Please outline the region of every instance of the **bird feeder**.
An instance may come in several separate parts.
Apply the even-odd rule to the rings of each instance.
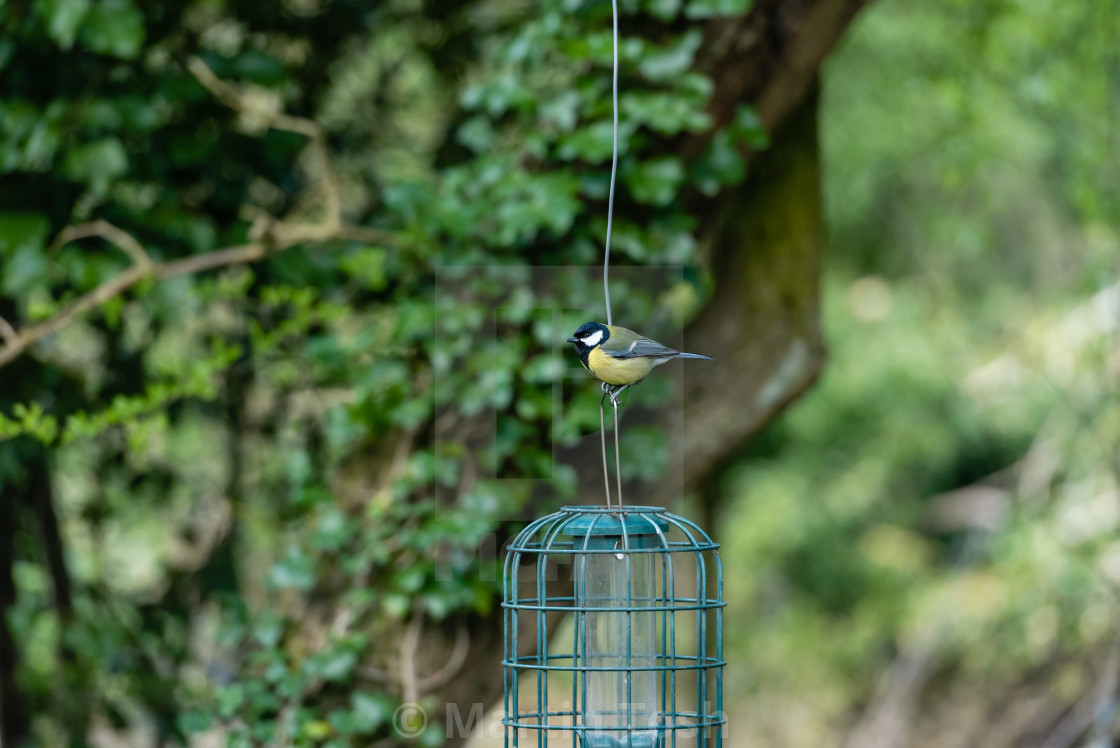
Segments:
[[[722,746],[722,667],[723,580],[717,545],[695,523],[659,508],[638,506],[602,507],[566,507],[527,526],[509,545],[503,575],[505,706],[505,746],[570,744],[574,748],[665,748]]]

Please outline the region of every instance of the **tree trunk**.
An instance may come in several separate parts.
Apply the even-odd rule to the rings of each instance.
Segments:
[[[683,456],[685,485],[693,485],[735,452],[763,425],[768,422],[816,380],[825,356],[819,321],[819,281],[824,234],[817,136],[817,93],[814,87],[774,138],[772,146],[753,161],[750,176],[742,186],[721,198],[720,220],[714,227],[712,273],[720,282],[715,295],[686,333],[689,349],[713,352],[718,361],[703,370],[691,369],[683,382],[685,421],[677,449]]]
[[[19,687],[17,678],[18,650],[9,623],[9,614],[16,602],[16,593],[13,575],[16,533],[19,517],[19,500],[12,490],[0,485],[0,745],[17,747],[25,744],[30,732],[30,719],[24,694]]]

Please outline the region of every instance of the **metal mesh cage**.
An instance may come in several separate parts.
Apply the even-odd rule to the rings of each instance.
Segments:
[[[505,708],[505,745],[517,747],[524,738],[542,747],[557,739],[576,748],[662,748],[722,746],[723,730],[723,576],[717,545],[694,523],[657,507],[625,506],[620,508],[566,507],[527,526],[509,545],[503,575]]]

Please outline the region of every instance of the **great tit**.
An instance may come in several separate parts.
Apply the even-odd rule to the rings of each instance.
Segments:
[[[574,344],[583,366],[606,385],[605,389],[611,396],[612,402],[617,403],[617,396],[621,391],[645,378],[654,367],[675,358],[714,360],[707,356],[676,351],[626,328],[594,322],[587,322],[577,329],[573,336],[566,341]]]

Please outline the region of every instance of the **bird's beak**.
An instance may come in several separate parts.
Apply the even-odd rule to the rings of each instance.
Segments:
[[[566,340],[566,342],[573,343],[577,343],[579,342],[577,338],[575,337],[571,337]]]

